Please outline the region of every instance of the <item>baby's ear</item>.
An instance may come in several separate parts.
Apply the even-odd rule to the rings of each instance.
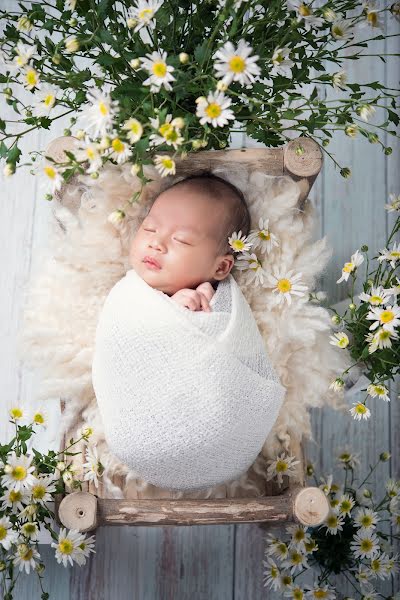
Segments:
[[[229,274],[234,264],[234,258],[231,254],[227,254],[222,257],[219,260],[215,274],[214,273],[214,278],[219,281],[225,279]]]

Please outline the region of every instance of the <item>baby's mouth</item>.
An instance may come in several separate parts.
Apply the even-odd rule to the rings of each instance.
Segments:
[[[147,256],[145,256],[142,262],[149,268],[153,269],[154,270],[160,270],[161,268],[161,266],[157,260],[151,257]]]

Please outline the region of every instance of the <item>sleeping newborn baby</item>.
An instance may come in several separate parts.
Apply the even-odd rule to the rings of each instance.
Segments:
[[[211,174],[185,178],[158,195],[132,239],[129,256],[131,268],[111,290],[104,303],[97,326],[92,371],[92,380],[104,426],[105,438],[111,452],[143,480],[159,487],[174,490],[199,490],[234,480],[246,472],[256,459],[279,413],[285,391],[266,354],[264,342],[249,305],[231,273],[235,258],[227,240],[236,230],[247,236],[250,225],[250,216],[244,197],[233,185]]]

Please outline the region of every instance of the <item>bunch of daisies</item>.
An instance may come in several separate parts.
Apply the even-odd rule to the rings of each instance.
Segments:
[[[363,401],[355,402],[350,410],[351,415],[358,420],[368,420],[372,411],[365,405],[368,397],[376,397],[386,402],[390,402],[389,391],[385,384],[388,379],[393,378],[399,371],[400,359],[399,331],[400,325],[400,307],[398,303],[398,297],[400,293],[400,280],[398,274],[400,262],[400,243],[390,242],[400,229],[400,196],[393,193],[389,194],[389,202],[385,204],[385,209],[397,217],[385,247],[374,258],[377,262],[377,267],[369,272],[368,246],[363,246],[355,251],[350,260],[343,265],[341,277],[337,280],[338,284],[351,279],[350,303],[344,314],[340,315],[335,309],[331,308],[334,312],[332,320],[339,330],[330,337],[330,343],[342,349],[347,348],[356,364],[361,362],[366,375],[371,382],[365,389],[367,393]],[[366,271],[363,283],[363,292],[358,295],[360,302],[356,305],[354,297],[354,288],[358,272],[366,258]],[[330,388],[340,393],[345,385],[344,377],[353,364],[331,383]]]
[[[239,271],[243,271],[245,275],[245,283],[272,289],[273,298],[277,304],[291,304],[293,296],[304,297],[307,287],[301,281],[302,273],[296,273],[291,269],[277,266],[273,260],[272,272],[267,271],[268,256],[275,248],[280,246],[280,239],[269,229],[269,218],[260,217],[258,227],[251,230],[247,237],[242,235],[242,231],[234,232],[228,239],[228,243],[237,255],[234,265]],[[309,295],[305,298],[308,300]]]
[[[30,447],[32,436],[40,429],[47,427],[48,416],[45,410],[39,409],[28,415],[23,406],[15,406],[10,409],[10,422],[15,428],[15,435],[11,442],[0,447],[0,570],[3,574],[2,590],[5,597],[11,600],[14,586],[19,573],[24,571],[27,575],[35,571],[39,578],[43,593],[42,597],[49,597],[43,590],[41,579],[45,566],[38,551],[39,537],[42,526],[49,531],[53,540],[51,545],[55,550],[56,560],[66,566],[75,563],[83,566],[90,553],[94,551],[95,538],[73,530],[68,531],[63,528],[57,533],[51,528],[55,516],[49,504],[54,502],[55,495],[63,492],[65,484],[74,487],[81,487],[81,482],[77,477],[77,470],[72,463],[68,465],[66,459],[72,453],[71,448],[81,440],[86,445],[86,455],[87,461],[83,466],[84,480],[92,481],[96,487],[103,471],[103,467],[97,456],[97,448],[89,445],[88,440],[93,431],[90,427],[81,428],[79,440],[70,440],[70,445],[59,453],[53,451],[43,454]],[[65,460],[59,460],[60,454],[65,456]]]
[[[87,173],[95,179],[106,162],[117,164],[130,163],[132,174],[139,177],[143,187],[149,180],[143,172],[143,164],[153,164],[162,177],[175,174],[177,156],[185,157],[189,150],[218,149],[228,146],[232,129],[236,122],[247,135],[270,146],[279,146],[291,139],[287,129],[312,136],[340,169],[342,177],[350,177],[350,169],[341,166],[325,148],[332,137],[330,130],[341,129],[351,140],[362,134],[372,143],[379,143],[387,155],[392,151],[367,124],[375,116],[375,106],[382,97],[390,101],[378,105],[388,112],[381,130],[398,123],[394,90],[380,83],[377,98],[370,98],[370,84],[350,84],[345,68],[315,77],[321,70],[321,58],[341,66],[360,54],[351,52],[365,35],[370,42],[384,38],[384,12],[392,19],[400,19],[399,2],[383,8],[371,0],[352,0],[340,6],[329,0],[321,8],[300,0],[277,3],[259,3],[255,0],[202,0],[184,7],[177,1],[150,0],[122,1],[116,6],[95,0],[90,11],[78,0],[60,0],[49,13],[48,4],[34,3],[31,9],[20,6],[21,12],[0,10],[0,20],[5,20],[4,35],[0,43],[0,61],[6,72],[0,78],[6,102],[20,115],[17,122],[29,126],[15,134],[8,119],[0,119],[0,157],[5,159],[4,175],[9,176],[15,172],[21,153],[18,144],[24,134],[41,127],[48,129],[53,120],[68,116],[70,123],[63,134],[75,136],[78,145],[63,163],[47,158],[33,173],[41,172],[47,200],[75,173]],[[328,105],[318,89],[327,85],[347,95]],[[20,100],[14,89],[31,92],[32,101]],[[44,152],[33,152],[32,164]],[[141,195],[141,190],[132,196],[131,203]],[[342,120],[343,107],[347,115],[346,124]],[[311,96],[308,87],[315,86]]]
[[[337,458],[345,473],[344,483],[340,484],[333,481],[333,475],[317,480],[312,463],[307,465],[307,477],[313,477],[316,485],[326,494],[329,504],[329,512],[323,523],[315,527],[308,527],[298,524],[286,526],[287,540],[268,533],[266,540],[264,567],[264,585],[281,592],[282,597],[298,600],[324,599],[329,600],[343,600],[348,597],[340,587],[335,586],[335,575],[344,575],[351,585],[351,594],[355,599],[370,600],[381,597],[382,585],[390,586],[390,578],[400,570],[399,555],[394,553],[393,546],[400,537],[400,482],[390,478],[386,483],[383,498],[377,498],[368,484],[369,478],[378,465],[390,460],[390,454],[384,451],[360,485],[355,486],[355,470],[359,463],[359,457],[346,448]],[[389,535],[385,526],[381,529],[381,524],[389,520],[394,531]],[[310,585],[306,581],[309,569],[313,569],[314,583]]]

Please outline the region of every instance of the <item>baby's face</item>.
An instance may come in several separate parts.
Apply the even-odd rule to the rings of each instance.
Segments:
[[[224,268],[229,270],[233,260],[230,255],[218,256],[219,235],[220,227],[225,223],[224,207],[199,193],[189,189],[182,185],[163,192],[156,200],[132,240],[130,250],[130,263],[132,268],[152,287],[171,295],[183,288],[194,288],[198,285],[213,278],[222,279],[227,275],[221,275],[219,268],[222,262]],[[155,260],[158,266],[146,261],[146,257]]]

